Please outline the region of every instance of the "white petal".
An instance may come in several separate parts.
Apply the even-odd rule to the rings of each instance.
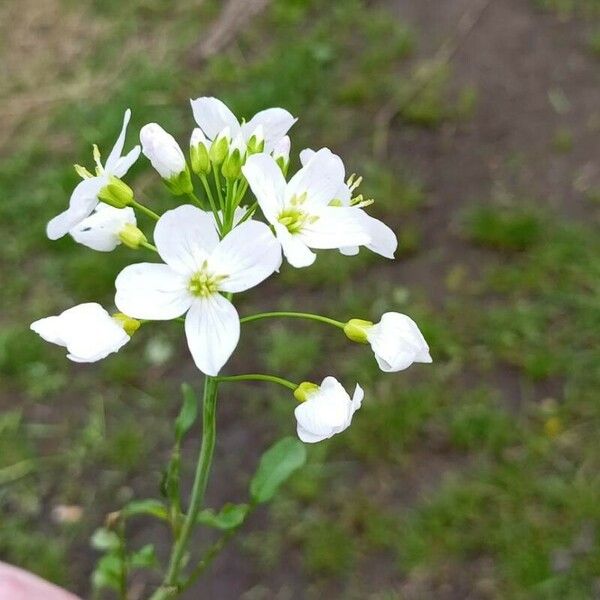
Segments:
[[[39,320],[32,324],[30,328],[46,340],[66,347],[68,351],[68,358],[76,362],[94,362],[106,357],[110,353],[118,351],[130,339],[122,327],[98,303],[86,303],[70,308],[57,316]]]
[[[277,217],[283,206],[286,183],[281,170],[273,158],[265,154],[257,154],[249,157],[242,169],[243,173],[265,216],[272,223],[276,222]]]
[[[362,210],[361,212],[365,215],[362,217],[364,229],[370,237],[372,241],[366,246],[372,251],[389,259],[393,259],[398,243],[396,235],[391,228],[381,221],[372,217]]]
[[[188,291],[187,287],[189,282],[186,278],[176,272],[167,265],[150,263],[138,263],[124,268],[118,276],[115,283],[116,289],[115,304],[121,312],[138,319],[167,320],[181,316],[191,305],[193,297]]]
[[[114,250],[121,242],[119,238],[119,234],[126,224],[136,225],[135,213],[131,207],[127,207],[122,209],[118,209],[103,203],[99,203],[94,213],[82,221],[68,233],[75,239],[75,241],[95,250],[106,252]]]
[[[190,101],[195,121],[210,140],[214,140],[219,133],[226,127],[230,128],[232,136],[235,137],[241,130],[238,120],[228,107],[221,101],[213,97],[201,97]]]
[[[156,123],[150,123],[143,126],[140,132],[140,139],[142,146],[142,151],[162,178],[169,179],[183,172],[186,168],[186,162],[185,157],[179,145],[173,136],[164,130],[161,126]]]
[[[342,247],[339,249],[341,254],[345,255],[346,256],[355,256],[359,254],[359,246],[348,246],[346,247]]]
[[[283,158],[285,162],[289,161],[289,158],[291,146],[291,141],[289,136],[285,136],[276,143],[273,146],[271,153],[274,159],[276,160],[280,158]]]
[[[311,248],[324,249],[343,248],[369,244],[372,240],[364,225],[363,213],[359,208],[345,207],[335,207],[327,206],[319,209],[314,215],[319,217],[314,223],[310,223],[304,226],[300,234],[304,242]]]
[[[216,376],[231,355],[238,343],[240,334],[240,325],[238,313],[232,303],[219,294],[214,294],[205,298],[196,298],[186,316],[185,325],[186,336],[191,353],[197,367],[207,375]]]
[[[270,108],[257,113],[246,123],[242,127],[242,131],[246,140],[248,140],[259,126],[263,127],[265,143],[265,151],[270,152],[274,147],[287,133],[297,119],[292,116],[287,110],[280,108]]]
[[[300,196],[306,192],[308,204],[321,206],[329,204],[335,197],[336,192],[344,182],[345,171],[341,159],[327,148],[323,148],[314,154],[307,164],[298,171],[288,183],[285,196],[286,203],[290,201],[293,196]]]
[[[128,172],[132,165],[136,162],[140,155],[141,151],[141,145],[136,145],[128,154],[118,159],[110,171],[111,174],[119,178],[121,178]]]
[[[239,225],[226,235],[214,250],[209,259],[209,268],[213,273],[227,276],[219,288],[227,292],[240,292],[255,286],[268,277],[281,266],[281,246],[267,225],[258,221],[248,221]]]
[[[312,149],[308,148],[306,148],[300,152],[299,156],[301,164],[302,167],[306,166],[316,153],[316,151]]]
[[[219,242],[214,216],[210,213],[191,205],[183,205],[165,212],[157,222],[154,233],[154,240],[159,253],[163,260],[177,272],[188,276],[198,271],[203,263]]]
[[[314,263],[316,256],[307,246],[299,234],[292,235],[283,225],[275,222],[275,231],[278,239],[282,247],[283,252],[289,264],[296,268],[301,268],[309,266]]]
[[[113,172],[113,169],[122,155],[126,135],[127,129],[131,116],[131,110],[128,108],[125,112],[121,131],[105,163],[105,170],[109,172]]]
[[[91,214],[98,203],[97,195],[106,183],[106,176],[101,176],[83,180],[76,186],[71,195],[69,202],[69,207],[67,210],[53,218],[47,225],[47,235],[49,239],[54,240],[58,239],[66,234],[82,220]]]

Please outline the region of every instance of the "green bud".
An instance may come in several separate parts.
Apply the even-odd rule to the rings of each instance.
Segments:
[[[178,174],[168,179],[163,180],[168,189],[175,195],[181,195],[193,193],[193,186],[191,180],[190,172],[188,166],[186,165],[185,169]]]
[[[98,199],[116,208],[122,209],[131,204],[134,196],[132,189],[120,179],[114,176],[110,176],[108,184],[99,191],[98,195]]]
[[[222,167],[222,173],[225,178],[232,180],[239,178],[241,174],[241,170],[242,162],[240,149],[236,148],[226,159]]]
[[[297,401],[301,403],[307,400],[312,394],[318,390],[319,386],[314,383],[305,381],[305,382],[300,383],[296,389],[293,393]]]
[[[349,339],[355,342],[362,343],[368,343],[367,335],[367,331],[373,326],[373,322],[359,319],[352,319],[346,323],[344,327],[344,332]]]
[[[200,176],[209,174],[211,170],[211,163],[208,149],[205,144],[200,143],[190,148],[190,159],[192,170],[196,175]]]
[[[122,243],[128,247],[134,249],[138,249],[143,243],[147,242],[147,239],[143,232],[137,227],[131,223],[127,223],[124,227],[119,233],[118,236]]]
[[[138,330],[142,323],[138,320],[128,316],[123,313],[119,312],[112,315],[113,319],[117,320],[122,327],[129,336],[131,336]]]
[[[261,138],[253,134],[247,143],[247,149],[248,155],[259,153],[263,152],[265,146],[265,142],[264,138],[265,137]]]
[[[214,141],[211,146],[209,154],[210,159],[215,166],[221,165],[227,157],[229,152],[229,139],[225,136],[218,136]]]

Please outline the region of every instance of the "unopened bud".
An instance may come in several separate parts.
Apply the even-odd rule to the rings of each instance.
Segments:
[[[265,144],[264,130],[262,125],[259,125],[253,133],[247,143],[247,151],[249,155],[262,152],[264,150]]]
[[[287,175],[287,171],[289,166],[289,156],[290,152],[291,144],[289,136],[284,136],[275,146],[272,151],[272,155],[274,159],[282,171],[284,175]]]
[[[168,189],[175,195],[181,195],[193,193],[193,186],[188,166],[186,164],[184,170],[168,179],[163,180]]]
[[[305,382],[300,383],[293,393],[297,401],[301,403],[306,401],[309,397],[319,389],[318,385],[314,383],[305,381]]]
[[[102,188],[98,194],[98,199],[113,207],[121,209],[131,204],[134,196],[132,189],[120,179],[114,176],[110,176],[108,184]]]
[[[240,151],[237,147],[228,156],[223,164],[222,168],[222,172],[223,176],[227,179],[234,180],[241,176],[241,172],[242,160]]]
[[[347,337],[354,342],[363,343],[368,343],[367,331],[373,326],[373,322],[359,319],[350,319],[345,325],[343,330]]]
[[[222,164],[228,155],[229,151],[229,143],[230,131],[227,126],[214,140],[211,146],[209,154],[211,161],[217,166]]]
[[[131,223],[127,223],[119,232],[118,236],[121,242],[126,246],[133,249],[138,249],[143,243],[147,242],[147,239],[143,232],[135,225]]]
[[[138,330],[141,325],[141,321],[128,316],[123,313],[119,312],[112,315],[113,319],[115,319],[130,337]]]
[[[210,150],[210,145],[200,128],[195,128],[192,134],[190,142],[190,159],[192,170],[194,173],[200,176],[209,174],[211,169],[211,164],[209,152]]]

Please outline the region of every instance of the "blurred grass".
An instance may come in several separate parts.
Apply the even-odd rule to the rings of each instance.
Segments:
[[[473,588],[501,598],[593,598],[600,561],[598,450],[600,357],[596,342],[600,324],[600,243],[593,225],[573,224],[529,204],[481,201],[461,215],[461,238],[481,260],[477,272],[453,264],[439,299],[424,282],[399,281],[394,267],[365,252],[353,261],[327,252],[307,271],[285,269],[267,297],[254,296],[257,307],[310,308],[341,317],[377,318],[384,309],[407,312],[421,324],[432,349],[435,364],[384,378],[370,356],[317,328],[278,323],[261,329],[261,338],[249,341],[248,361],[259,355],[265,367],[300,379],[336,372],[348,382],[359,379],[369,394],[350,431],[311,450],[311,463],[272,508],[268,527],[244,536],[241,548],[267,583],[270,570],[301,573],[307,584],[306,597],[370,597],[399,597],[393,581],[413,582],[424,598],[440,576],[456,582],[470,577]],[[193,123],[187,102],[190,96],[217,94],[245,117],[269,105],[283,105],[301,118],[293,131],[294,147],[329,145],[346,156],[349,169],[365,174],[364,194],[376,198],[374,213],[389,220],[401,239],[400,260],[416,254],[426,272],[443,248],[428,248],[421,225],[429,195],[421,182],[397,165],[402,156],[375,164],[370,155],[373,116],[387,98],[402,100],[420,84],[423,70],[414,56],[419,36],[382,7],[359,1],[280,0],[239,36],[234,45],[199,68],[187,67],[186,53],[216,15],[218,2],[139,0],[78,3],[56,0],[43,15],[73,24],[75,41],[90,22],[96,25],[84,50],[54,55],[45,86],[77,90],[48,105],[36,105],[14,131],[0,161],[0,233],[7,242],[0,257],[0,375],[3,385],[0,394],[0,555],[56,581],[76,586],[84,596],[94,556],[86,548],[89,535],[106,514],[141,490],[154,494],[169,438],[169,420],[178,408],[173,399],[185,351],[179,330],[166,323],[138,333],[126,351],[90,368],[69,365],[60,349],[46,345],[26,329],[31,320],[85,300],[111,302],[115,275],[138,256],[122,247],[107,257],[64,240],[51,244],[44,237],[45,222],[62,208],[77,178],[68,163],[91,163],[91,143],[109,148],[127,105],[133,108],[132,132],[154,119],[185,143]],[[476,90],[452,91],[452,72],[443,68],[400,114],[404,127],[431,128],[469,117],[476,108]],[[292,428],[292,407],[284,402],[252,403],[243,418],[268,421],[272,436]],[[45,93],[30,84],[45,67],[38,50],[22,68],[32,74],[0,92],[17,103]],[[133,187],[153,206],[166,209],[169,199],[159,183],[141,163],[132,172]],[[52,517],[53,507],[83,506],[83,519],[69,524]],[[19,56],[5,35],[2,49],[9,64]],[[368,579],[376,555],[382,583]],[[471,567],[484,558],[492,563],[483,575]],[[566,152],[566,136],[556,137],[555,149]]]

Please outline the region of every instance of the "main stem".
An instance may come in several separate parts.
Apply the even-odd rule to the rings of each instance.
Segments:
[[[191,535],[197,522],[198,515],[202,507],[212,461],[216,437],[216,404],[218,381],[206,375],[203,402],[203,428],[202,441],[191,495],[190,504],[180,534],[173,549],[167,573],[163,583],[150,600],[166,600],[177,597],[179,591],[179,576],[181,571],[183,558]]]

